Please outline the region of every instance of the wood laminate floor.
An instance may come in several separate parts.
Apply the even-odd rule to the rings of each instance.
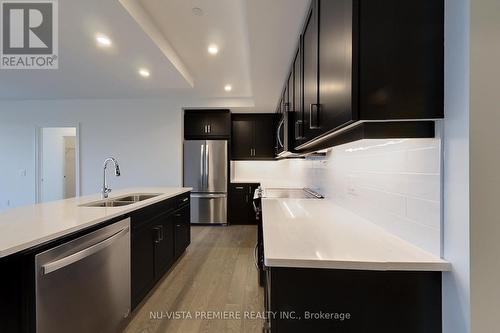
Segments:
[[[262,332],[262,322],[257,313],[264,311],[263,289],[258,286],[258,272],[254,265],[254,247],[256,243],[257,226],[231,226],[227,227],[209,226],[192,226],[192,241],[186,252],[164,279],[160,281],[143,303],[133,312],[131,320],[124,332],[129,333],[219,333],[224,332],[247,333]],[[177,319],[167,317],[174,314],[178,315]],[[232,319],[217,319],[223,315]],[[155,315],[164,318],[154,319]],[[216,317],[211,320],[206,316]]]

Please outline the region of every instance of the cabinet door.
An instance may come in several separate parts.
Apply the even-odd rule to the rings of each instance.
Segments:
[[[253,159],[273,159],[275,151],[274,147],[275,145],[275,137],[274,133],[275,129],[275,117],[272,113],[267,115],[259,115],[254,117],[254,124],[253,128],[254,134],[253,133],[254,139],[253,148],[254,150],[253,155]]]
[[[190,243],[190,207],[186,206],[173,213],[174,239],[174,258],[177,259],[182,255]]]
[[[204,112],[186,111],[184,117],[184,133],[185,139],[196,138],[203,137],[207,135],[208,122],[206,116]]]
[[[232,154],[231,158],[236,160],[241,159],[251,159],[253,156],[253,134],[254,132],[252,119],[248,116],[235,116],[232,120],[232,135],[231,150]]]
[[[359,7],[359,55],[359,84],[360,119],[426,119],[443,117],[444,71],[444,9],[445,1],[427,0],[415,0],[402,2],[397,0],[384,0],[382,1],[362,1]]]
[[[304,115],[302,101],[302,69],[301,46],[301,39],[299,42],[299,48],[295,56],[293,65],[294,67],[294,100],[293,104],[294,124],[294,137],[296,146],[303,142],[304,130]]]
[[[319,0],[319,69],[320,73],[319,84],[320,123],[321,127],[320,132],[323,133],[346,125],[353,121],[353,114],[351,93],[352,89],[352,49],[353,41],[352,37],[353,23],[353,0]]]
[[[231,129],[231,116],[229,111],[215,111],[211,112],[207,115],[208,119],[209,128],[208,129],[208,136],[213,137],[229,137]]]
[[[318,27],[317,0],[313,0],[310,13],[309,14],[303,34],[303,88],[304,110],[305,114],[304,121],[305,136],[307,140],[311,139],[318,135],[321,122],[319,115],[318,94]]]
[[[155,278],[158,279],[164,275],[172,265],[174,261],[174,243],[173,224],[172,215],[169,213],[165,213],[154,219],[152,226],[154,237],[154,242]]]
[[[260,183],[252,183],[254,184],[249,184],[248,188],[250,201],[248,207],[248,216],[249,224],[257,224],[256,215],[254,208],[254,203],[253,199],[255,191],[260,185]]]
[[[235,225],[248,224],[248,206],[250,201],[249,192],[249,188],[248,184],[243,184],[235,183],[230,185],[229,202],[229,212],[230,216],[229,221],[230,224]]]
[[[155,268],[154,254],[155,250],[154,243],[154,234],[150,224],[146,223],[132,231],[131,246],[132,274],[131,278],[132,288],[132,307],[134,308],[143,298],[148,292],[153,285],[155,280]]]

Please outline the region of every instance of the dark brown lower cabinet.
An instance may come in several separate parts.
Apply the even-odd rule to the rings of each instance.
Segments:
[[[190,226],[189,219],[190,209],[189,200],[183,201],[177,197],[135,212],[131,214],[131,223],[132,227],[131,240],[132,310],[136,307],[154,286],[168,271],[186,249],[190,241]],[[188,198],[189,194],[182,196]]]
[[[176,261],[184,252],[189,245],[191,240],[190,225],[190,206],[188,205],[174,212],[173,217],[174,239],[174,257]]]
[[[442,333],[441,322],[442,317],[441,300],[441,272],[381,271],[319,269],[272,267],[266,269],[265,300],[268,317],[265,323],[265,332],[279,333],[328,332],[357,333],[361,332],[388,333]]]
[[[261,185],[258,183],[231,183],[229,190],[229,223],[235,225],[239,225],[256,224],[254,207],[253,204],[253,198],[255,190]]]

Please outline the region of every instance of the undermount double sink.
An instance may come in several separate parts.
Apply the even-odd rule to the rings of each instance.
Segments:
[[[80,205],[82,207],[118,207],[125,206],[146,200],[151,199],[160,195],[161,194],[150,194],[140,193],[138,194],[131,194],[115,198],[107,199],[102,200],[89,203]]]

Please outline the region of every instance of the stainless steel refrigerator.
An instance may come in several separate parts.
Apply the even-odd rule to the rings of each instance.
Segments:
[[[183,180],[184,186],[193,188],[191,195],[191,223],[210,224],[227,224],[228,151],[228,142],[225,140],[188,140],[184,142],[184,165]]]

